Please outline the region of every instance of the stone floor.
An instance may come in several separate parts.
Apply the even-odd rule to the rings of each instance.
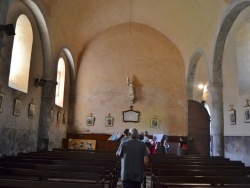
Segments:
[[[146,181],[146,188],[151,188],[151,176],[147,176]],[[122,183],[120,179],[119,180],[117,184],[117,188],[122,188]],[[143,188],[143,185],[140,187]]]

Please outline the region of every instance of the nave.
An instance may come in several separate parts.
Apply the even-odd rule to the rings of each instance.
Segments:
[[[48,187],[78,188],[78,187],[101,188],[121,188],[120,171],[120,159],[115,156],[115,152],[105,151],[61,149],[57,148],[52,151],[42,152],[19,153],[17,156],[5,156],[0,159],[0,187],[24,187],[31,188],[35,187],[39,188]],[[178,187],[229,187],[233,188],[240,187],[250,187],[250,167],[246,167],[241,161],[235,161],[219,156],[202,156],[186,155],[182,156],[176,155],[149,154],[149,165],[146,171],[146,175],[144,180],[146,184],[142,184],[142,188],[155,188]]]

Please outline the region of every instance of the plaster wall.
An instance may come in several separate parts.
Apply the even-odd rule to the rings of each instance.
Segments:
[[[91,132],[98,132],[111,133],[117,131],[123,132],[125,128],[135,127],[142,131],[148,130],[150,134],[159,133],[163,133],[169,135],[187,135],[187,127],[186,123],[187,111],[185,88],[184,63],[179,51],[171,41],[159,32],[147,26],[134,23],[132,25],[128,24],[122,24],[111,28],[99,35],[93,40],[89,44],[84,50],[79,69],[76,87],[75,120],[72,132],[83,132],[87,130]],[[128,98],[128,89],[126,83],[127,75],[135,86],[135,103],[133,104],[134,110],[141,111],[139,123],[123,123],[122,111],[129,110],[131,105]],[[110,113],[114,118],[114,123],[113,127],[105,127],[105,117]],[[157,117],[160,121],[159,129],[150,128],[150,118]],[[94,126],[86,126],[86,116],[90,116],[91,112],[96,119]]]

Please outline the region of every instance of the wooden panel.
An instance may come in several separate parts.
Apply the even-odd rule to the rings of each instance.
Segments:
[[[68,148],[68,143],[69,139],[81,139],[92,140],[96,140],[95,150],[106,151],[117,151],[118,148],[120,144],[121,136],[118,140],[114,141],[110,141],[107,139],[109,139],[111,135],[109,134],[78,134],[68,133],[67,136],[67,138],[64,138],[62,142],[62,148]]]
[[[191,155],[205,155],[209,156],[210,154],[210,117],[206,109],[202,104],[198,102],[193,100],[189,100],[188,103],[188,134],[189,138],[192,138],[192,142],[189,142],[189,149],[188,153]]]
[[[96,140],[92,140],[80,139],[69,139],[68,144],[68,148],[73,149],[80,149],[95,150],[96,148]]]

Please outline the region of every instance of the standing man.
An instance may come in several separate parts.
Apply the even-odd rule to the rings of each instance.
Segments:
[[[124,136],[121,140],[121,142],[131,139],[129,137],[129,129],[125,129],[124,132]]]
[[[121,177],[123,188],[140,188],[144,178],[144,172],[147,167],[148,163],[148,152],[147,152],[145,143],[139,140],[138,139],[139,134],[137,129],[132,127],[129,131],[130,140],[121,143],[116,154],[116,155],[121,157]]]

